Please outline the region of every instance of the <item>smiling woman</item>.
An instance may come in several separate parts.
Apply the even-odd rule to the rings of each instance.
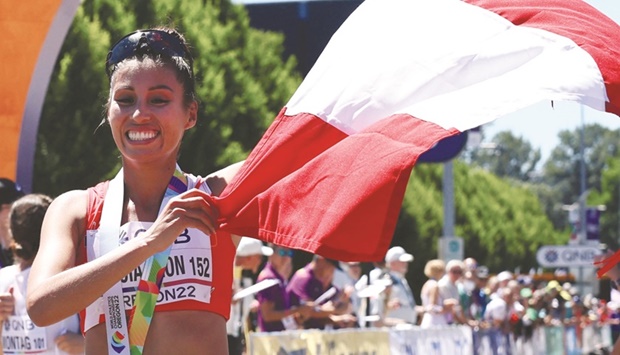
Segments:
[[[122,159],[122,169],[113,180],[104,182],[87,190],[67,192],[57,198],[49,209],[43,225],[41,251],[34,262],[29,284],[28,311],[35,323],[42,325],[53,323],[73,313],[81,312],[87,354],[122,353],[180,353],[221,354],[227,351],[225,323],[230,311],[233,260],[238,237],[215,232],[218,213],[210,198],[219,194],[237,171],[237,164],[203,178],[182,172],[176,162],[184,132],[196,126],[198,105],[194,89],[193,59],[181,34],[171,29],[138,30],[126,36],[113,46],[106,59],[106,70],[110,83],[106,120]]]

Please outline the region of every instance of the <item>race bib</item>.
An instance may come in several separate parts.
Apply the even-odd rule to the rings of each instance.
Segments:
[[[210,303],[213,275],[212,253],[210,236],[206,235],[197,229],[185,229],[177,238],[171,250],[164,273],[163,283],[156,304],[165,304],[181,300],[193,300],[205,303]],[[143,273],[143,264],[122,278],[123,302],[125,309],[129,309],[133,306],[139,281],[142,277],[147,278]],[[144,232],[153,224],[149,222],[129,222],[121,227],[120,243],[122,244]],[[89,260],[93,260],[100,242],[98,233],[89,233],[88,237],[92,241],[88,244],[87,251]]]
[[[47,341],[45,328],[39,328],[33,323],[27,315],[22,316],[10,316],[3,322],[2,339],[3,350],[4,354],[36,354],[47,350]]]
[[[211,295],[213,270],[210,237],[197,229],[186,229],[177,238],[171,250],[164,272],[163,282],[157,300],[157,304],[165,304],[181,300],[193,300],[209,304]],[[121,280],[123,289],[123,302],[126,310],[133,307],[139,280],[148,276],[142,274],[143,270],[143,264]],[[121,244],[136,237],[148,229],[153,223],[131,222],[121,227]]]
[[[298,326],[293,315],[291,315],[289,316],[285,317],[282,319],[282,323],[285,329],[288,330],[294,330],[298,329]]]

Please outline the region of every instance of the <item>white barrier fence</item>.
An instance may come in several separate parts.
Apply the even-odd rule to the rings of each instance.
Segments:
[[[564,354],[569,355],[586,353],[603,348],[610,349],[612,345],[610,326],[588,326],[581,331],[582,336],[578,338],[574,327],[538,327],[530,338],[514,338],[498,332],[488,331],[473,331],[469,326],[456,326],[427,329],[422,329],[418,327],[349,329],[331,330],[305,330],[265,333],[250,333],[248,345],[248,354],[255,355],[380,355],[491,355],[517,354],[530,355]]]

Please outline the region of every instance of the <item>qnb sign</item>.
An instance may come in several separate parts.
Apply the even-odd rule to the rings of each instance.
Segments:
[[[602,254],[601,252],[597,247],[589,246],[569,246],[560,245],[556,246],[542,246],[537,252],[537,260],[541,267],[558,267],[585,266],[594,267],[595,256]]]

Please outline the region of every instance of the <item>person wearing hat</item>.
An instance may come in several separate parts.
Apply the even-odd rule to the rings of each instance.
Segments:
[[[380,296],[371,300],[371,315],[378,315],[380,320],[374,323],[377,326],[392,326],[404,323],[413,325],[417,324],[417,305],[412,291],[406,278],[409,265],[414,259],[413,255],[407,252],[400,246],[394,246],[387,251],[385,258],[385,263],[387,271],[384,276],[374,281],[375,283],[388,281],[390,285]]]
[[[240,240],[236,250],[235,263],[235,269],[233,283],[233,294],[254,284],[264,257],[273,255],[273,249],[263,245],[262,241],[253,238],[243,237]],[[251,296],[247,296],[231,304],[230,317],[226,324],[228,339],[229,355],[244,354],[246,346],[245,337],[246,329],[253,328],[248,323],[255,307],[253,304],[256,300]]]
[[[7,178],[0,178],[0,257],[0,268],[14,264],[13,263],[13,254],[10,249],[13,242],[9,228],[9,212],[14,201],[23,196],[24,194],[20,187],[13,181]]]
[[[318,255],[314,255],[313,260],[304,267],[296,271],[290,281],[287,287],[287,291],[290,301],[292,307],[299,307],[303,305],[308,305],[312,307],[311,311],[307,314],[302,315],[299,320],[304,329],[324,329],[332,327],[341,321],[351,320],[346,317],[351,310],[349,300],[344,293],[333,285],[333,279],[335,271],[339,264],[339,261],[323,257]],[[331,295],[318,304],[315,302],[323,295],[333,288],[336,292]]]

